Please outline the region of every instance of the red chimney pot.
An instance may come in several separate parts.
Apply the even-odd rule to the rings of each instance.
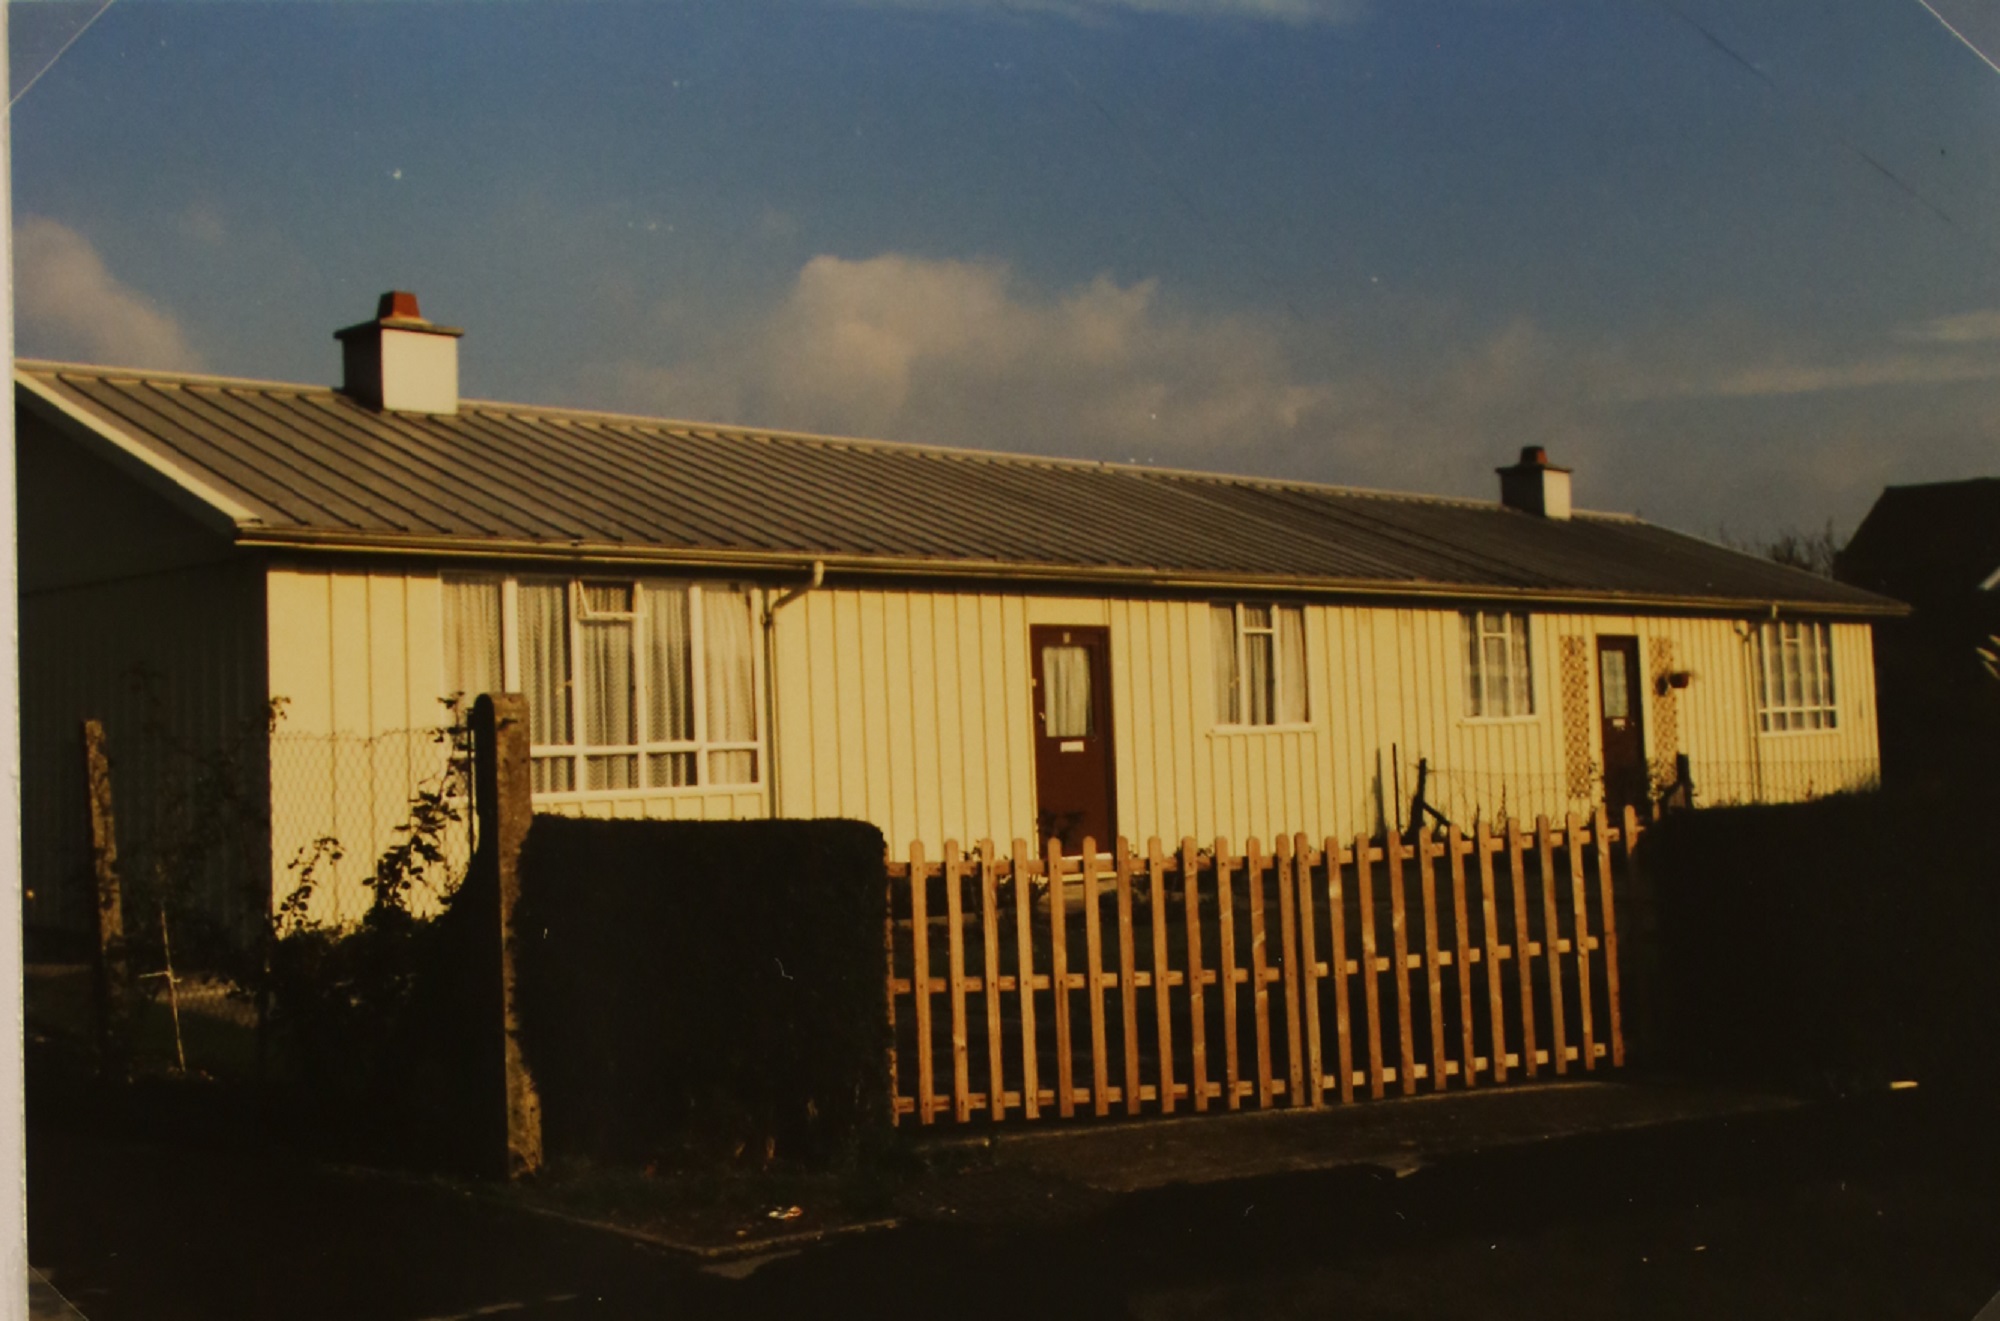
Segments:
[[[383,294],[378,302],[378,319],[397,319],[422,320],[416,293],[406,291],[391,291]]]

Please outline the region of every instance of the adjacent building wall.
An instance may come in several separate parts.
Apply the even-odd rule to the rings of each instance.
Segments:
[[[21,562],[20,646],[23,759],[24,921],[39,932],[83,933],[93,923],[81,726],[85,718],[105,725],[122,864],[130,883],[140,886],[183,820],[225,772],[254,787],[263,778],[264,630],[260,572],[221,535],[23,411],[19,416],[17,460]],[[255,797],[232,812],[233,845],[166,883],[199,889],[203,909],[229,922],[248,920],[269,874]]]

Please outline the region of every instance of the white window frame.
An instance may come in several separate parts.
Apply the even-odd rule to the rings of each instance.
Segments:
[[[445,575],[443,580],[501,584],[502,667],[507,690],[524,692],[518,591],[522,583],[561,584],[568,590],[570,728],[578,741],[568,744],[532,744],[529,753],[534,761],[571,761],[570,789],[534,792],[536,801],[566,802],[762,791],[768,775],[764,655],[755,633],[759,594],[755,588],[739,583],[714,583],[707,586],[743,597],[752,621],[751,672],[754,737],[745,741],[708,738],[706,608],[702,581],[609,573],[575,576],[530,573],[521,575]],[[643,657],[646,588],[677,588],[687,591],[691,739],[651,740],[644,736],[650,725],[649,671]],[[584,743],[583,643],[585,622],[609,618],[629,619],[633,637],[634,743],[598,746]],[[622,755],[637,757],[637,784],[624,788],[587,789],[588,758]],[[695,768],[692,782],[684,785],[649,785],[649,755],[689,755]],[[611,615],[587,610],[586,584],[623,585],[632,591],[632,611]],[[754,759],[755,778],[723,784],[710,781],[713,754],[748,751]],[[441,674],[441,691],[451,678]]]
[[[1247,687],[1249,680],[1248,636],[1253,633],[1271,637],[1273,695],[1271,705],[1273,721],[1259,724],[1240,718],[1232,720],[1228,708],[1215,711],[1215,728],[1222,732],[1279,732],[1311,729],[1314,705],[1311,694],[1309,651],[1304,607],[1271,601],[1211,601],[1210,620],[1213,628],[1213,608],[1228,608],[1231,613],[1231,637],[1234,653],[1234,706],[1239,715],[1250,712]],[[1299,686],[1304,708],[1301,720],[1277,722],[1278,694],[1283,691],[1288,662],[1281,645],[1278,611],[1289,610],[1298,615],[1300,635]],[[1245,622],[1245,609],[1260,608],[1270,611],[1270,625],[1259,628]]]
[[[1763,621],[1758,627],[1754,655],[1758,735],[1763,736],[1830,734],[1838,731],[1838,688],[1833,651],[1831,623],[1822,620],[1784,619]],[[1799,655],[1798,691],[1788,692],[1785,659],[1788,649]],[[1820,701],[1806,701],[1808,651],[1815,668],[1811,684],[1817,688]]]
[[[1525,611],[1475,609],[1459,611],[1461,633],[1459,654],[1462,671],[1460,694],[1464,721],[1483,724],[1526,723],[1537,719],[1542,705],[1538,688],[1533,616]],[[1528,710],[1497,713],[1475,710],[1474,693],[1480,694],[1478,705],[1483,706],[1488,687],[1485,669],[1486,639],[1505,638],[1509,644],[1506,650],[1508,672],[1505,690],[1512,693],[1516,686],[1512,672],[1512,630],[1517,621],[1526,657],[1525,690]],[[1493,632],[1484,627],[1489,616],[1508,621],[1507,632]],[[1468,647],[1466,642],[1477,640],[1478,646]]]

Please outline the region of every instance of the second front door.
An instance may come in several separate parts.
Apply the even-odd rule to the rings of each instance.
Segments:
[[[1645,756],[1638,640],[1629,636],[1599,636],[1597,643],[1602,755],[1605,806],[1614,818],[1627,806],[1644,810],[1650,799],[1650,784]]]
[[[1031,631],[1038,844],[1056,836],[1066,854],[1079,853],[1086,836],[1100,849],[1110,848],[1115,817],[1109,670],[1109,636],[1106,627],[1064,626],[1032,626]]]

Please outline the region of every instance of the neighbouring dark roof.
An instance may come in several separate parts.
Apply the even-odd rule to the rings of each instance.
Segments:
[[[456,417],[374,412],[330,388],[27,362],[17,365],[17,396],[32,410],[98,436],[222,515],[243,542],[666,558],[746,564],[826,561],[831,569],[1007,577],[1076,576],[1214,586],[1234,581],[1335,591],[1721,607],[1774,605],[1827,613],[1894,614],[1896,602],[1620,515],[1587,514],[1554,522],[1482,502],[1378,493],[1310,484],[823,437],[467,400]]]
[[[1847,582],[1913,602],[1944,601],[1970,594],[2000,569],[2000,478],[1988,478],[1886,488],[1839,556],[1838,574]]]

